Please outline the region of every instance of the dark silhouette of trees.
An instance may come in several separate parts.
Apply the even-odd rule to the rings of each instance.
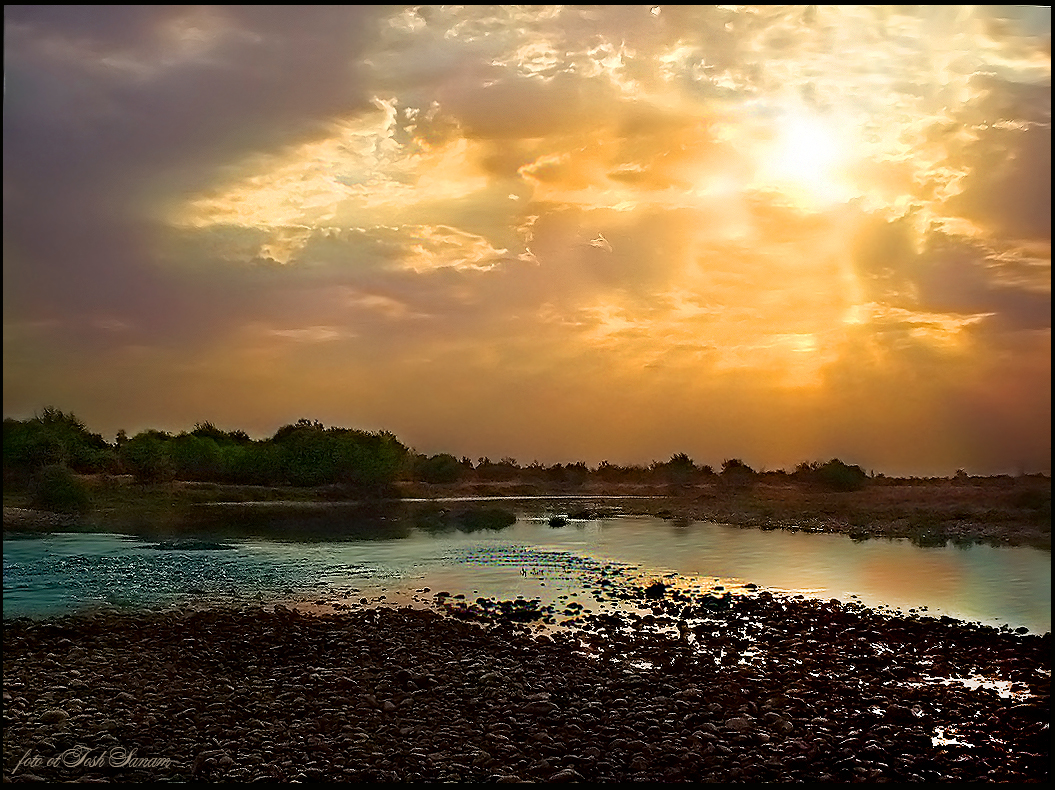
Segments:
[[[832,459],[815,470],[816,479],[825,486],[836,491],[854,491],[859,490],[865,486],[868,480],[868,476],[860,466],[846,464],[838,459]]]
[[[430,456],[419,455],[415,457],[413,464],[413,475],[415,479],[424,482],[436,484],[449,484],[457,482],[468,472],[462,462],[452,455],[444,453]]]
[[[873,479],[860,467],[834,458],[824,463],[814,461],[799,463],[792,472],[757,472],[739,458],[725,459],[717,476],[709,465],[699,465],[685,452],[674,453],[668,460],[644,466],[621,466],[605,460],[591,470],[584,461],[546,466],[536,462],[522,468],[512,456],[493,463],[487,456],[476,462],[447,453],[428,455],[414,453],[390,432],[325,426],[321,421],[304,418],[279,428],[271,438],[255,440],[242,430],[224,430],[207,421],[196,423],[191,431],[175,435],[159,430],[145,430],[131,437],[121,429],[112,445],[90,430],[74,415],[49,406],[29,420],[4,419],[3,456],[5,480],[36,485],[37,492],[53,491],[52,507],[82,507],[83,501],[69,473],[124,472],[143,482],[180,480],[261,485],[338,486],[350,491],[381,493],[401,479],[443,485],[464,481],[491,482],[521,481],[546,485],[579,487],[593,481],[610,484],[665,484],[679,487],[704,484],[717,478],[727,485],[747,485],[762,481],[786,481],[838,491],[857,491]],[[969,477],[960,470],[955,479],[965,480]]]
[[[476,476],[479,480],[491,482],[510,481],[518,477],[521,469],[514,458],[505,457],[497,463],[492,462],[487,456],[479,459],[475,471]]]
[[[672,485],[687,485],[696,478],[698,470],[693,460],[685,453],[675,453],[667,462],[653,464],[652,469],[654,476],[658,479]]]
[[[612,483],[641,483],[646,481],[652,473],[650,469],[639,465],[621,466],[604,460],[598,466],[594,473],[601,481]]]
[[[579,461],[566,465],[558,463],[546,468],[542,472],[544,479],[554,484],[578,487],[584,485],[590,477],[590,471],[585,462]]]
[[[754,481],[757,476],[755,470],[740,459],[734,458],[724,460],[722,464],[722,469],[720,474],[723,481],[734,485],[744,485]]]
[[[865,487],[869,479],[868,475],[859,465],[849,465],[838,459],[834,458],[823,464],[816,461],[799,463],[790,477],[797,482],[813,485],[835,491],[855,491]]]

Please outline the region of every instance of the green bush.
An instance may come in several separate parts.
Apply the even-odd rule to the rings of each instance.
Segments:
[[[84,513],[91,508],[91,500],[88,487],[65,466],[56,464],[43,467],[37,474],[33,482],[31,504],[35,508],[62,513]]]
[[[440,484],[446,484],[458,482],[466,470],[460,461],[452,455],[446,453],[429,456],[431,457],[420,456],[415,459],[414,466],[414,475],[417,479],[427,483]]]
[[[222,470],[220,449],[214,439],[208,436],[184,433],[167,442],[167,454],[173,465],[176,476],[182,480],[208,481],[218,479]]]
[[[120,461],[123,468],[141,482],[157,482],[173,479],[176,470],[168,453],[168,445],[172,438],[167,433],[155,430],[146,430],[122,444],[120,450]]]
[[[77,471],[87,473],[107,470],[113,463],[112,449],[101,436],[88,431],[84,423],[71,413],[65,413],[52,407],[46,407],[38,416],[22,421],[6,418],[3,424],[3,462],[5,469],[19,469],[31,471],[52,465],[66,465]]]
[[[270,442],[276,449],[282,477],[291,484],[299,486],[315,486],[337,484],[367,488],[376,488],[390,485],[404,472],[409,454],[407,448],[393,435],[387,432],[371,433],[355,429],[327,428],[320,422],[303,419],[294,424],[281,427]]]

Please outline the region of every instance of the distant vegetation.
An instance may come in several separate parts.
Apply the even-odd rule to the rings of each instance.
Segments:
[[[62,468],[79,473],[128,474],[145,483],[177,480],[258,485],[282,485],[305,486],[340,485],[359,490],[382,490],[415,469],[415,455],[392,434],[325,426],[317,421],[302,420],[282,427],[269,439],[254,441],[243,431],[224,431],[207,422],[196,425],[192,431],[174,435],[158,430],[145,430],[130,438],[121,430],[112,445],[88,429],[76,416],[51,408],[24,422],[5,418],[3,432],[3,459],[5,478],[26,474],[38,479],[47,470]]]
[[[336,486],[358,493],[390,494],[398,481],[434,484],[522,482],[544,486],[575,487],[591,483],[666,485],[677,488],[708,482],[743,488],[759,480],[783,480],[835,492],[855,491],[884,476],[867,474],[861,467],[838,460],[802,463],[793,471],[757,471],[739,458],[726,459],[717,472],[708,465],[698,465],[685,453],[674,454],[666,461],[624,467],[604,461],[594,468],[581,461],[547,466],[536,462],[524,467],[508,456],[496,462],[484,457],[475,461],[449,454],[423,455],[412,450],[390,433],[324,426],[321,422],[304,419],[279,428],[271,438],[255,440],[242,430],[225,431],[208,422],[199,423],[190,431],[176,434],[150,429],[130,437],[120,430],[112,443],[90,430],[74,415],[49,407],[29,420],[4,419],[3,458],[5,481],[31,488],[35,504],[45,509],[75,512],[89,507],[87,492],[76,474],[127,474],[144,483],[176,480],[263,486]]]

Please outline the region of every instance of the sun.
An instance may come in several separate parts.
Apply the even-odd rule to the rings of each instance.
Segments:
[[[759,177],[763,186],[783,192],[800,204],[810,207],[816,207],[844,201],[849,197],[849,191],[844,179],[844,169],[848,156],[848,144],[833,122],[805,111],[793,111],[777,116],[775,132],[764,145],[759,158]]]

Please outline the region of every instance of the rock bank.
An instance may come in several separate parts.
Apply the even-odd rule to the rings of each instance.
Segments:
[[[654,590],[644,616],[585,615],[576,626],[540,634],[515,606],[487,600],[453,611],[441,596],[437,610],[369,608],[308,616],[286,607],[84,616],[4,623],[4,780],[248,781],[634,781],[813,782],[1050,781],[1050,635],[1021,634],[942,619],[884,615],[853,605],[768,595],[684,601]],[[1002,678],[1006,695],[956,681],[979,673]]]

